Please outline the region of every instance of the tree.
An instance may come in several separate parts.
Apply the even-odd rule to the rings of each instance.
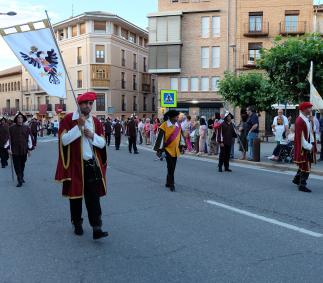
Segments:
[[[266,77],[261,73],[246,73],[238,75],[231,73],[225,73],[224,78],[220,82],[219,87],[219,91],[225,100],[240,108],[245,108],[249,106],[255,106],[258,111],[263,111],[270,110],[272,105],[278,102],[280,97],[277,95],[275,90],[270,83]]]
[[[274,42],[274,46],[270,49],[263,49],[261,52],[261,58],[257,65],[266,71],[271,83],[277,90],[279,95],[282,99],[282,102],[290,102],[297,103],[301,101],[309,99],[309,82],[307,81],[307,77],[310,67],[310,62],[313,61],[314,65],[314,72],[313,81],[319,93],[323,94],[323,42],[320,36],[316,34],[312,34],[301,37],[291,37],[284,39],[281,37],[277,37]]]

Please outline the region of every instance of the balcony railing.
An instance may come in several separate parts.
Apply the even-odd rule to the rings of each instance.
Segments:
[[[25,93],[31,93],[44,92],[44,90],[37,85],[29,85],[31,86],[26,87],[28,86],[23,86],[22,88],[22,92]]]
[[[279,26],[281,36],[282,35],[301,35],[305,34],[307,22],[305,21],[288,21],[286,22],[281,22]]]
[[[268,36],[269,32],[269,22],[265,22],[264,20],[264,22],[256,24],[257,23],[253,24],[248,23],[244,24],[244,36],[249,37],[257,37]]]
[[[142,91],[145,92],[150,92],[150,88],[151,88],[150,84],[144,84],[143,82],[142,87]]]

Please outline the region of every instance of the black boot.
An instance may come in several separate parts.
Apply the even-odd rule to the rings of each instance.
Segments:
[[[223,172],[222,167],[223,166],[219,167],[221,166],[218,167],[218,172]]]
[[[107,232],[102,231],[101,227],[93,227],[93,239],[95,240],[103,238],[108,236],[110,234]]]
[[[79,235],[77,236],[82,236],[84,234],[84,230],[83,229],[82,224],[78,224],[74,225],[74,234]]]
[[[311,190],[306,187],[307,186],[307,182],[309,175],[309,173],[305,172],[301,172],[300,175],[300,180],[299,191],[306,192],[308,193],[313,192]]]
[[[232,170],[228,168],[227,169],[226,167],[225,172],[232,172]]]
[[[293,184],[294,182],[294,184],[299,186],[300,184],[300,176],[301,178],[300,173],[301,173],[298,169],[297,173],[294,178],[292,182]]]
[[[171,192],[175,192],[175,186],[174,185],[170,185],[169,189],[170,189]]]
[[[171,184],[170,180],[169,175],[167,175],[165,187],[170,188],[170,184]]]

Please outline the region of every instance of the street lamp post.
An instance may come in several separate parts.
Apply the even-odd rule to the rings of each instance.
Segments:
[[[18,14],[17,13],[13,11],[9,11],[11,12],[3,13],[0,12],[0,15],[14,16]]]

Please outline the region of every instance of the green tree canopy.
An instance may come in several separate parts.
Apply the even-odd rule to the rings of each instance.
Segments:
[[[271,83],[276,89],[283,102],[292,102],[297,103],[303,100],[309,100],[309,82],[307,81],[307,77],[310,67],[310,62],[313,61],[314,65],[314,73],[313,78],[314,84],[321,95],[323,94],[323,42],[320,36],[316,34],[312,34],[301,37],[291,37],[284,39],[278,36],[274,42],[274,46],[270,49],[263,49],[261,52],[261,58],[257,65],[267,72]]]
[[[226,73],[224,77],[220,82],[219,87],[219,91],[225,100],[241,108],[245,108],[249,106],[255,106],[259,112],[260,111],[270,110],[272,105],[278,102],[280,97],[275,90],[268,80],[262,73],[245,73],[238,75],[231,73]]]

